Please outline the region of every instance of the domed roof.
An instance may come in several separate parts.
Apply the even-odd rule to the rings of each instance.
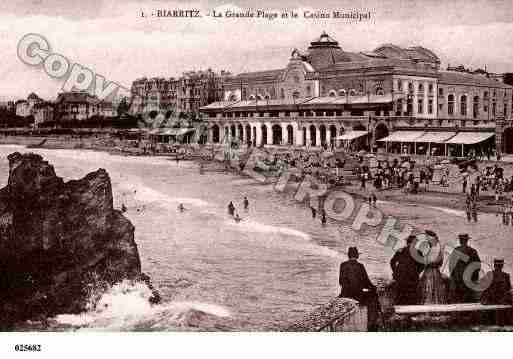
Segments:
[[[29,94],[28,97],[29,100],[33,99],[36,100],[40,98],[33,92]]]
[[[338,42],[331,37],[324,31],[320,36],[320,37],[311,42],[306,56],[307,61],[316,69],[324,68],[339,62],[346,62],[351,61],[351,58],[343,51]]]

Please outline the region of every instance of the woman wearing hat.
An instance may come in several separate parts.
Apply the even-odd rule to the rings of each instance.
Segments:
[[[440,271],[440,268],[443,263],[443,250],[436,233],[427,229],[424,233],[418,236],[418,242],[420,246],[420,250],[423,254],[423,260],[425,268],[419,280],[419,289],[421,301],[421,304],[443,304],[447,302],[446,286],[445,281]]]

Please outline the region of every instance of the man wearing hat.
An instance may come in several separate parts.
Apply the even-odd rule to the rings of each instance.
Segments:
[[[418,292],[419,276],[423,269],[422,254],[419,250],[415,249],[416,235],[409,235],[406,241],[408,245],[398,250],[391,259],[390,263],[395,283],[394,303],[398,305],[411,305],[418,304]],[[417,255],[415,256],[415,250]]]
[[[376,288],[372,283],[369,278],[364,265],[358,262],[359,254],[357,247],[350,247],[348,250],[348,260],[340,264],[340,268],[339,283],[341,287],[341,292],[339,297],[350,298],[357,300],[363,305],[367,306],[368,316],[368,330],[375,330],[377,323],[379,307]]]
[[[481,296],[481,303],[490,305],[493,304],[503,304],[510,305],[512,304],[510,274],[503,272],[504,263],[504,259],[494,259],[494,269],[485,275],[485,283],[489,283],[489,285],[483,292]],[[497,325],[503,325],[509,323],[511,313],[507,311],[499,311],[494,314],[493,319]]]
[[[470,238],[466,232],[458,235],[460,244],[461,245],[454,249],[449,258],[450,282],[450,300],[454,303],[466,303],[476,301],[476,292],[471,288],[471,284],[477,284],[479,277],[480,265],[481,261],[476,250],[468,245],[468,242]],[[466,283],[465,280],[464,275],[467,268],[472,271],[470,278],[473,283]],[[468,278],[468,273],[465,277]]]
[[[488,272],[485,276],[485,281],[490,284],[483,292],[481,296],[481,302],[484,304],[511,304],[512,300],[510,291],[511,289],[510,274],[503,272],[504,263],[504,259],[494,259],[494,267],[493,271]]]

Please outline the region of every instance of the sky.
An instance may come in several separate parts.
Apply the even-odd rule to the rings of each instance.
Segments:
[[[355,52],[372,50],[386,42],[406,47],[420,45],[432,50],[441,58],[443,66],[461,64],[471,68],[485,67],[492,72],[513,71],[513,0],[370,0],[366,1],[350,0],[288,0],[272,1],[268,0],[192,1],[170,0],[11,0],[0,6],[0,44],[3,49],[0,60],[0,100],[24,98],[31,92],[52,101],[63,86],[63,79],[51,79],[41,67],[25,65],[16,55],[18,43],[26,33],[37,33],[47,39],[53,52],[63,55],[72,63],[78,63],[105,77],[127,87],[137,78],[158,76],[167,77],[179,76],[184,71],[211,68],[215,70],[225,69],[234,73],[281,68],[285,67],[294,48],[304,51],[312,40],[325,31],[338,41],[343,50]],[[249,19],[215,18],[208,16],[214,10],[223,14],[226,10],[243,11],[247,9],[278,12],[294,10],[300,16],[296,19]],[[358,22],[338,19],[304,19],[303,12],[329,12],[333,10],[371,12],[371,20]],[[157,18],[149,15],[159,9],[198,9],[203,16],[199,18]]]

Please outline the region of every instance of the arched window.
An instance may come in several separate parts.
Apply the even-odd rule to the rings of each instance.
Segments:
[[[448,95],[448,115],[454,115],[454,107],[455,101],[454,96],[455,95],[452,94]]]
[[[228,100],[231,101],[237,101],[237,98],[236,94],[232,94],[230,95]]]
[[[384,91],[382,87],[377,87],[375,91],[375,94],[378,95],[382,96],[384,95]]]
[[[351,96],[355,96],[356,95],[356,91],[353,89],[352,88],[349,92],[350,97]]]
[[[473,101],[473,118],[477,118],[479,115],[479,96],[474,96]]]
[[[255,100],[255,95],[250,95],[249,98],[249,100]]]
[[[335,97],[336,95],[336,91],[334,90],[330,90],[328,96],[331,97]]]
[[[428,86],[428,93],[432,94],[434,89],[434,87],[432,83],[431,82]]]
[[[268,94],[266,94],[264,98],[264,99],[269,100],[270,99],[270,95]]]
[[[412,82],[409,82],[408,85],[408,90],[409,92],[413,92],[414,90],[414,86]]]
[[[338,92],[338,96],[346,96],[346,92],[345,89],[340,89]]]
[[[422,83],[421,82],[418,86],[418,91],[419,93],[423,93],[424,91],[424,87]]]
[[[263,99],[262,95],[258,94],[256,97],[257,100],[263,100]]]
[[[467,114],[467,97],[466,95],[462,95],[460,99],[460,113],[462,116],[466,116]]]
[[[402,91],[403,89],[403,85],[401,80],[398,80],[397,83],[397,89],[398,91]]]

